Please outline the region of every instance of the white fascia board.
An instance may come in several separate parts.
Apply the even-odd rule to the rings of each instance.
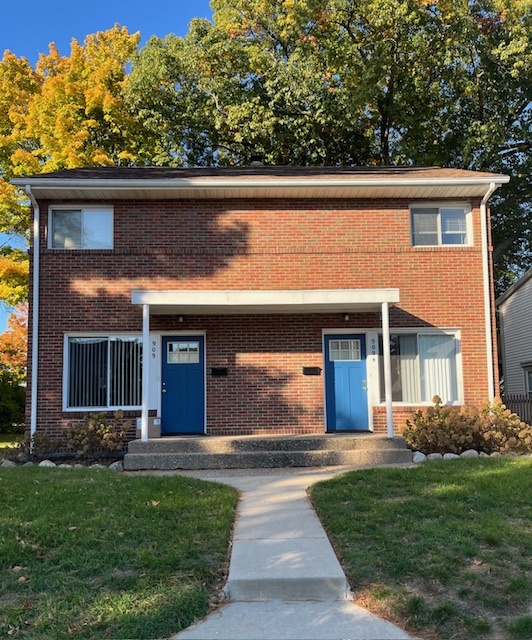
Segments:
[[[275,178],[257,179],[207,179],[203,178],[183,179],[159,179],[155,180],[133,179],[98,179],[24,178],[16,178],[11,180],[12,184],[19,186],[30,185],[41,189],[52,188],[95,190],[111,189],[116,190],[129,190],[136,189],[145,190],[156,189],[176,190],[193,188],[214,189],[235,188],[244,189],[289,187],[290,188],[304,188],[373,187],[377,188],[390,187],[446,186],[487,185],[493,182],[499,186],[509,182],[509,176],[497,175],[496,179],[492,176],[475,178],[471,177],[439,178],[361,179],[357,178],[347,179],[316,178],[296,179]]]
[[[154,291],[136,290],[132,292],[132,304],[137,305],[148,304],[155,314],[158,308],[174,309],[176,313],[207,313],[212,312],[232,313],[301,312],[354,311],[361,307],[377,306],[383,303],[393,304],[399,302],[399,289],[350,289],[328,290],[240,290],[214,291],[206,290]]]

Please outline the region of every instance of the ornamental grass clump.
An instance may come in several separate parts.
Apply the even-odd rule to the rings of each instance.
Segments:
[[[426,454],[435,453],[452,453],[459,454],[469,449],[473,449],[490,454],[495,452],[524,454],[532,451],[532,427],[527,425],[514,413],[507,409],[498,397],[491,403],[486,401],[481,407],[467,406],[458,407],[443,405],[439,396],[433,398],[434,406],[414,411],[403,427],[403,435],[410,448]]]
[[[435,396],[433,400],[434,406],[416,410],[406,421],[403,430],[403,435],[409,447],[426,454],[433,453],[454,453],[459,454],[466,450],[478,447],[482,441],[480,433],[480,417],[478,411],[468,406],[458,407],[443,404],[439,396]]]

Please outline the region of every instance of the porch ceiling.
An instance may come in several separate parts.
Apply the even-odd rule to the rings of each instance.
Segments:
[[[137,290],[132,292],[132,305],[149,305],[151,315],[213,315],[323,313],[351,313],[380,310],[383,303],[393,304],[399,302],[399,289],[393,288],[384,289],[346,289],[324,290],[241,290],[219,291],[197,290],[175,291],[155,291]]]

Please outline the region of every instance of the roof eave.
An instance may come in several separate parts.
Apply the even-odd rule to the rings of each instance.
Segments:
[[[326,188],[347,187],[408,187],[433,186],[471,186],[487,185],[494,183],[498,186],[509,182],[509,176],[497,175],[474,178],[440,178],[352,179],[313,178],[309,179],[277,179],[273,178],[259,179],[207,179],[203,178],[189,179],[159,179],[155,180],[133,179],[81,179],[41,178],[37,177],[25,178],[15,178],[10,181],[17,186],[43,187],[72,189],[77,188],[85,190],[90,189],[128,190],[133,189],[147,190],[154,189],[176,190],[193,188],[197,189],[244,188],[252,189],[257,188],[295,187],[299,188],[312,187]]]

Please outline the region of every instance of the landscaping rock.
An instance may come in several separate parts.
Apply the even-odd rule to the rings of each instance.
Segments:
[[[5,467],[16,467],[17,465],[13,461],[5,459],[4,459],[0,462],[0,466]]]
[[[494,452],[490,454],[490,457],[497,458],[501,458],[502,456],[503,455],[499,452]]]
[[[37,465],[40,467],[44,467],[49,468],[56,467],[56,464],[50,460],[46,460],[48,459],[42,461]]]
[[[441,460],[443,458],[442,454],[438,453],[432,453],[427,455],[427,460],[434,460],[439,459]]]
[[[107,469],[107,467],[103,465],[99,464],[93,464],[88,468],[95,469]]]
[[[413,463],[417,464],[426,461],[427,457],[426,455],[416,450],[413,454]]]
[[[63,468],[72,469],[73,467],[72,465],[64,463],[58,465],[58,468]]]
[[[511,451],[506,453],[506,457],[518,457],[518,454],[515,452]]]
[[[479,457],[489,457],[489,455],[485,452],[483,451],[479,453]]]
[[[479,455],[478,451],[477,451],[473,449],[470,449],[465,451],[460,454],[460,457],[465,458],[477,458]]]
[[[123,460],[118,460],[120,461],[116,461],[107,467],[111,470],[117,471],[118,472],[122,472],[124,469]]]
[[[26,462],[21,466],[26,467],[30,467],[35,466],[34,462],[30,461]]]
[[[74,468],[85,468],[85,465],[78,463],[77,462],[74,466]]]
[[[449,460],[458,459],[461,457],[457,454],[453,453],[445,453],[443,456],[444,461],[445,460]]]

